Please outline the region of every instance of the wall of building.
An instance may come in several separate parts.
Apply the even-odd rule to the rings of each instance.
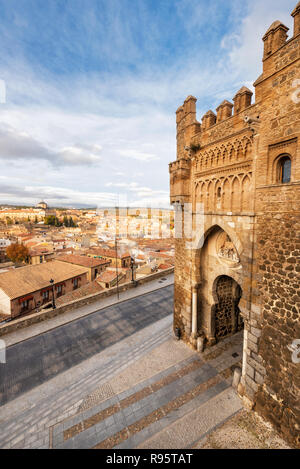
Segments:
[[[260,313],[259,320],[255,326],[261,330],[261,336],[257,338],[252,350],[249,350],[249,371],[248,384],[252,391],[247,390],[253,399],[257,410],[270,421],[289,439],[299,445],[300,414],[299,403],[300,376],[299,363],[293,363],[291,346],[294,340],[300,339],[299,304],[300,304],[299,279],[300,264],[299,260],[300,246],[299,240],[300,222],[299,212],[300,202],[300,188],[298,184],[298,187],[289,186],[272,188],[272,190],[260,189],[258,209],[261,214],[257,216],[255,255],[257,266],[257,281],[259,296],[257,301]],[[298,206],[297,211],[291,208]]]
[[[22,306],[20,302],[23,298],[18,298],[11,301],[10,309],[12,318],[16,318],[24,314],[29,314],[33,310],[42,306],[43,304],[43,291],[48,289],[49,293],[49,298],[44,303],[48,303],[52,301],[52,287],[49,286],[44,289],[37,291],[33,292],[29,295],[24,296],[31,296],[28,309],[23,311],[22,310]],[[71,278],[66,280],[60,284],[54,285],[55,294],[55,298],[58,298],[57,285],[62,285],[62,294],[58,296],[62,296],[74,290],[74,279]],[[87,274],[83,274],[76,277],[79,281],[78,288],[84,285],[88,282]]]
[[[0,314],[6,315],[9,317],[11,313],[10,303],[10,299],[0,288]]]
[[[30,257],[30,264],[33,265],[41,264],[42,263],[47,262],[54,258],[54,253],[48,253],[50,254],[32,255]]]
[[[217,114],[209,110],[203,117],[201,125],[196,118],[196,98],[189,96],[177,111],[177,160],[169,165],[171,203],[186,209],[189,204],[196,243],[190,244],[191,237],[179,236],[185,227],[180,212],[177,218],[178,230],[175,246],[175,288],[174,327],[179,327],[184,340],[196,347],[196,337],[203,336],[208,346],[220,339],[216,333],[216,315],[219,301],[216,286],[221,276],[229,276],[239,286],[242,295],[238,305],[244,325],[244,345],[242,379],[238,390],[246,405],[257,410],[274,424],[292,444],[299,445],[300,416],[298,403],[300,382],[299,364],[292,361],[293,343],[300,339],[299,320],[300,297],[299,292],[299,228],[300,158],[300,30],[295,27],[295,34],[287,40],[287,28],[277,20],[269,29],[263,39],[264,43],[263,73],[255,83],[255,104],[251,103],[251,91],[244,87],[233,97],[234,105],[225,100],[217,109]],[[279,179],[279,161],[284,154],[291,159],[291,180],[283,185]],[[199,231],[195,220],[200,210],[204,216]],[[300,2],[293,13],[297,25],[300,20]],[[235,263],[229,263],[233,253]],[[218,246],[222,239],[223,247]]]
[[[300,35],[290,40],[264,62],[264,78],[256,84],[257,95],[263,100],[261,113],[262,119],[259,132],[259,165],[257,169],[257,182],[255,202],[256,217],[254,254],[255,264],[255,280],[257,288],[257,298],[253,297],[253,305],[259,314],[259,320],[255,326],[262,331],[248,355],[248,393],[255,403],[255,408],[270,421],[293,443],[300,446],[300,418],[299,399],[300,379],[299,364],[293,362],[291,347],[294,341],[300,338],[299,307],[300,303],[299,284],[300,247],[299,240],[300,214],[300,100],[295,99],[294,79],[300,79]],[[278,184],[276,165],[280,156],[288,153],[292,161],[291,180],[290,184]]]

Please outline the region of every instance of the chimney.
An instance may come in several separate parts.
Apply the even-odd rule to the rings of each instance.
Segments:
[[[291,14],[291,15],[294,19],[294,36],[298,35],[300,32],[300,0],[297,5]]]
[[[251,102],[253,93],[247,87],[243,86],[237,93],[233,99],[234,103],[234,114],[237,114],[250,106],[251,106]]]
[[[212,126],[216,123],[216,116],[213,112],[213,111],[210,110],[203,116],[202,121],[202,130],[205,130],[211,127]]]
[[[264,59],[267,59],[271,54],[275,52],[286,42],[287,36],[287,31],[290,29],[284,25],[284,24],[277,20],[270,26],[266,33],[263,37],[264,45]]]
[[[218,107],[216,110],[217,112],[217,123],[222,121],[232,116],[232,112],[233,104],[226,100],[224,100]]]

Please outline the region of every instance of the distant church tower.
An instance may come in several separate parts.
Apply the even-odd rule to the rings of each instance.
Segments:
[[[47,210],[48,208],[48,206],[46,202],[42,201],[37,204],[37,208],[44,209],[42,210]]]

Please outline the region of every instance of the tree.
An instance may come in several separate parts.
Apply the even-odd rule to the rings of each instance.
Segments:
[[[61,225],[61,224],[58,218],[56,216],[55,219],[54,226],[56,227],[60,227]]]
[[[45,225],[49,225],[58,227],[62,225],[61,224],[57,217],[53,215],[46,216],[44,221]]]
[[[57,218],[53,215],[49,215],[51,216],[46,216],[44,220],[45,225],[54,225],[55,223],[55,218]]]
[[[72,227],[76,227],[75,221],[74,223],[72,216],[71,218],[70,216],[69,221],[69,226]]]
[[[17,243],[14,243],[7,247],[6,252],[8,258],[13,262],[23,262],[27,260],[29,255],[29,253],[28,249],[25,245]]]

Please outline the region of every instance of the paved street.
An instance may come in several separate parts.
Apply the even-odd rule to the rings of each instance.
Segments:
[[[7,348],[7,364],[0,364],[0,403],[3,404],[11,400],[76,365],[129,336],[157,321],[171,314],[173,309],[173,286],[169,286],[101,310],[60,327]]]
[[[1,373],[5,380],[2,386],[3,403],[0,409],[0,448],[100,448],[188,448],[200,441],[215,428],[240,411],[241,403],[231,386],[233,368],[241,364],[242,350],[242,332],[228,338],[201,354],[197,353],[182,342],[174,339],[172,328],[173,285],[163,287],[163,281],[160,289],[103,309],[37,335],[34,327],[32,338],[18,343],[18,336],[14,334],[15,345],[8,348],[8,370]]]

